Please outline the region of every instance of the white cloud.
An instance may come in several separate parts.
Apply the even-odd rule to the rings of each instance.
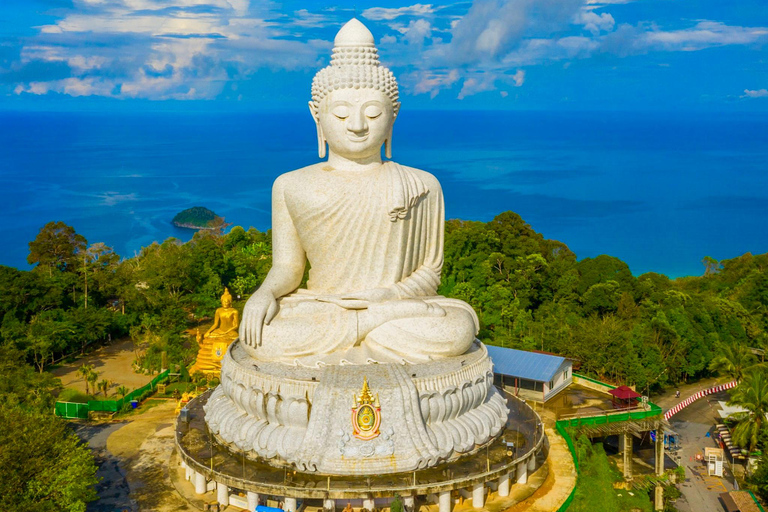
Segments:
[[[742,98],[755,98],[768,97],[768,89],[763,88],[758,90],[751,90],[745,89]]]
[[[482,92],[494,90],[496,89],[495,83],[498,76],[494,73],[483,73],[478,76],[473,76],[464,80],[462,87],[458,95],[458,99],[461,100],[469,96]]]
[[[261,67],[267,66],[279,69],[295,69],[317,67],[319,53],[326,53],[330,42],[317,40],[301,41],[291,35],[305,29],[322,25],[329,17],[303,10],[281,18],[262,5],[251,5],[250,0],[76,0],[76,10],[62,11],[62,18],[40,28],[39,34],[31,39],[21,51],[21,66],[36,62],[62,62],[67,64],[72,75],[69,79],[30,80],[15,87],[15,93],[43,94],[53,92],[78,96],[92,95],[156,99],[209,99],[219,95],[228,81],[245,78]]]
[[[423,16],[435,12],[435,10],[431,4],[415,4],[410,6],[397,8],[393,8],[375,7],[367,9],[362,12],[362,16],[368,19],[376,21],[383,20],[393,20],[402,16]]]
[[[517,70],[515,74],[511,77],[513,81],[515,87],[519,87],[523,85],[524,84],[525,76],[525,71],[523,70]]]
[[[653,30],[646,32],[643,37],[643,41],[646,45],[672,51],[676,50],[689,51],[699,50],[715,46],[738,44],[744,45],[754,43],[768,36],[768,27],[753,27],[731,26],[720,22],[710,21],[700,21],[694,27],[686,29],[669,31]]]
[[[415,94],[420,94],[429,93],[433,99],[441,89],[448,89],[460,79],[460,75],[457,69],[453,69],[447,72],[437,72],[433,71],[415,72],[405,76],[406,81],[416,82],[412,88]]]
[[[430,37],[432,32],[432,25],[426,20],[420,19],[418,20],[412,20],[403,33],[404,34],[403,38],[410,44],[420,45],[423,44],[425,39]]]
[[[590,31],[593,35],[597,35],[601,32],[605,32],[613,30],[615,23],[615,21],[611,14],[607,13],[602,13],[598,14],[591,10],[585,9],[581,9],[575,17],[574,22],[583,26],[585,30]]]

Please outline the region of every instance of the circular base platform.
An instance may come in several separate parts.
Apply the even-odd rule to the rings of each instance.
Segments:
[[[481,450],[503,431],[508,413],[505,401],[493,385],[493,364],[484,345],[477,340],[465,354],[417,364],[405,363],[338,364],[309,367],[256,360],[238,341],[232,345],[222,361],[221,386],[214,391],[205,407],[207,426],[219,442],[253,460],[261,459],[279,467],[293,467],[301,471],[332,475],[359,475],[399,473],[428,468]]]
[[[214,481],[218,484],[252,494],[307,499],[357,499],[390,498],[396,495],[408,497],[441,494],[458,489],[473,488],[495,480],[502,482],[522,470],[532,469],[544,443],[544,433],[539,416],[528,405],[513,397],[506,397],[510,412],[508,421],[501,434],[472,456],[466,456],[425,469],[391,474],[370,474],[362,476],[329,475],[286,468],[279,470],[263,459],[251,460],[242,452],[232,451],[230,447],[219,443],[206,426],[204,406],[211,396],[210,391],[188,403],[185,414],[179,417],[176,426],[176,442],[180,457],[191,480]]]

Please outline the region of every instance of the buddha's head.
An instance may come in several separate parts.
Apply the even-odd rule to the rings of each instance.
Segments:
[[[225,287],[223,295],[221,297],[221,303],[224,308],[228,308],[231,307],[232,303],[232,297],[228,289],[228,288]]]
[[[312,86],[312,99],[309,103],[310,110],[317,125],[318,137],[318,150],[320,158],[326,157],[326,142],[332,153],[351,159],[367,158],[379,154],[384,144],[387,158],[391,158],[392,127],[400,106],[396,79],[390,70],[380,65],[372,34],[359,20],[353,18],[336,34],[331,65],[319,71],[314,78]]]

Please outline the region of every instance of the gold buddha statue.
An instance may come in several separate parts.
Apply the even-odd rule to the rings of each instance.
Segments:
[[[218,374],[221,369],[221,361],[225,354],[228,347],[238,337],[239,317],[238,311],[232,307],[232,297],[226,287],[221,298],[222,307],[217,309],[215,313],[213,325],[201,338],[198,334],[199,349],[196,362],[189,370],[190,374],[200,371],[206,374]]]

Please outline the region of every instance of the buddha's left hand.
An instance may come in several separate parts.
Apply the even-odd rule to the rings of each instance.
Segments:
[[[341,300],[360,300],[374,303],[383,302],[400,299],[400,298],[397,292],[394,288],[385,287],[381,287],[348,294],[341,294]]]
[[[335,304],[346,309],[366,309],[370,303],[378,303],[401,299],[400,298],[397,291],[391,288],[376,288],[352,293],[318,297],[317,300]]]

